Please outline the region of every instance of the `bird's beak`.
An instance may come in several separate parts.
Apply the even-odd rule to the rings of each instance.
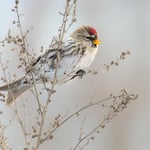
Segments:
[[[100,40],[96,39],[94,40],[93,41],[94,46],[95,45],[98,45],[102,42]]]

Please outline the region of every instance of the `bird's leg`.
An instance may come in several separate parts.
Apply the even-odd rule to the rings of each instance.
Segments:
[[[75,73],[75,74],[71,79],[71,80],[77,77],[83,78],[83,74],[84,75],[87,73],[83,70],[81,69],[79,70]]]

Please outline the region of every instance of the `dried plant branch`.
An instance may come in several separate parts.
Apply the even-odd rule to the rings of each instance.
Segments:
[[[24,123],[25,119],[24,121],[20,116],[19,113],[16,102],[14,105],[15,107],[13,110],[15,114],[15,118],[16,117],[18,122],[19,122],[21,129],[23,133],[26,145],[28,145],[29,141],[28,142],[27,134],[25,126],[25,121]]]
[[[22,44],[21,45],[21,49],[24,54],[25,54],[26,58],[26,59],[25,58],[24,56],[22,60],[27,60],[28,61],[23,61],[26,63],[24,64],[26,69],[28,68],[28,64],[30,64],[31,60],[30,60],[28,51],[27,46],[26,39],[25,41],[26,35],[27,34],[24,34],[22,27],[21,21],[20,18],[19,9],[18,11],[19,0],[16,0],[16,6],[14,7],[16,11],[18,26],[18,27],[20,31]],[[40,101],[37,90],[35,83],[33,86],[35,91],[36,100],[38,105],[38,109],[40,112],[41,116],[43,115],[42,113],[42,109],[40,103]],[[31,71],[31,75],[33,82],[34,84],[35,82],[35,81],[33,73]]]
[[[110,105],[110,108],[113,108],[113,112],[109,113],[107,117],[105,118],[104,119],[99,126],[99,128],[101,124],[106,122],[106,120],[110,120],[110,116],[112,116],[114,112],[114,114],[115,114],[121,111],[121,106],[123,111],[123,109],[127,107],[124,106],[126,106],[130,103],[129,102],[138,98],[138,95],[130,94],[129,94],[124,90],[122,90],[121,94],[117,96],[112,96],[112,95],[109,97],[105,99],[99,100],[95,102],[92,102],[88,104],[76,111],[60,122],[59,122],[57,127],[56,125],[54,129],[50,131],[48,135],[42,139],[41,140],[41,144],[47,140],[50,139],[57,129],[63,125],[67,122],[74,117],[79,115],[82,112],[90,108],[95,106],[100,105],[103,107],[105,102],[113,100],[113,104]],[[86,139],[86,136],[85,138],[81,138],[81,139]],[[120,102],[116,101],[119,100],[120,100]],[[97,126],[96,129],[98,128]],[[80,140],[82,141],[84,140]]]
[[[7,139],[4,134],[6,127],[7,126],[3,126],[0,121],[0,149],[3,150],[10,150],[10,148],[9,148],[7,143]]]
[[[74,0],[72,5],[71,3],[70,5],[71,1],[72,0],[66,0],[66,4],[65,8],[64,13],[61,13],[61,14],[63,17],[61,25],[59,29],[58,40],[56,41],[58,51],[63,41],[64,36],[67,30],[72,26],[75,21],[73,21],[73,20],[75,16],[76,8],[76,4],[77,0]],[[40,145],[42,140],[42,139],[41,135],[42,137],[43,128],[45,121],[46,113],[48,109],[49,104],[51,101],[51,96],[55,93],[52,91],[56,91],[54,90],[57,80],[57,75],[60,58],[60,54],[59,51],[57,53],[57,61],[56,63],[54,76],[52,81],[50,82],[52,83],[51,86],[50,90],[49,90],[47,100],[43,110],[43,114],[40,124],[39,135],[38,133],[37,142],[35,148],[36,149],[38,149]],[[70,25],[69,25],[67,29],[68,18],[73,8],[73,14],[74,14],[71,21]],[[43,84],[45,88],[45,89],[50,89],[48,88],[47,88],[45,83],[43,83]]]
[[[117,114],[127,108],[128,104],[133,100],[136,100],[138,97],[138,95],[131,94],[127,93],[125,89],[121,91],[121,95],[117,96],[113,96],[112,98],[114,99],[113,102],[114,103],[110,105],[110,108],[112,108],[105,118],[97,124],[94,128],[81,138],[79,138],[79,140],[72,150],[77,150],[79,146],[80,146],[82,142],[86,140],[89,141],[87,142],[88,144],[90,139],[94,139],[94,136],[91,136],[97,132],[98,133],[100,132],[99,129],[103,129],[113,118],[117,116]],[[120,101],[116,100],[119,99]]]
[[[61,45],[65,34],[71,27],[76,21],[76,17],[75,19],[76,14],[76,10],[77,0],[66,0],[65,10],[64,13],[58,13],[63,16],[62,24],[61,25],[59,29],[58,42],[58,46],[60,43]],[[69,16],[71,16],[71,19],[69,19]],[[71,13],[72,11],[72,15]]]
[[[1,150],[7,150],[6,142],[3,131],[0,133],[0,148]],[[1,127],[0,127],[1,128]],[[1,130],[2,130],[2,129]]]
[[[27,141],[26,132],[22,121],[19,115],[16,103],[15,104],[15,109],[12,109],[13,111],[16,115],[16,117],[19,123],[21,128],[24,135],[24,137],[27,144]],[[6,72],[4,65],[1,58],[1,54],[0,57],[0,62],[3,73],[5,80],[5,81],[8,86],[9,90],[11,90],[8,83]],[[4,150],[5,150],[5,149],[4,148]]]
[[[121,61],[126,59],[127,56],[131,54],[132,53],[128,50],[126,51],[122,51],[119,57],[120,58],[115,59],[117,60],[113,60],[108,64],[104,64],[102,68],[103,72],[105,71],[109,71],[110,70],[112,66],[118,66]]]

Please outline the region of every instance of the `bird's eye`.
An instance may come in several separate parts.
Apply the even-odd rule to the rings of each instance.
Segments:
[[[91,41],[95,40],[96,38],[97,40],[97,36],[95,35],[92,35],[88,36],[85,38]]]
[[[89,36],[85,38],[89,40],[92,41],[96,38],[94,37]]]

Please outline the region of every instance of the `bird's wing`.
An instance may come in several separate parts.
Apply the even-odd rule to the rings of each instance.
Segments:
[[[42,65],[47,64],[51,69],[55,69],[56,66],[58,62],[59,62],[64,65],[66,64],[67,66],[66,62],[71,64],[72,66],[77,65],[75,64],[79,61],[70,62],[69,60],[69,62],[65,61],[66,59],[71,58],[71,59],[68,59],[72,61],[75,59],[72,59],[72,58],[76,56],[80,59],[82,55],[83,55],[85,51],[85,47],[81,47],[81,44],[78,44],[78,43],[74,41],[69,39],[70,40],[68,40],[62,44],[60,48],[55,48],[47,50],[44,54],[40,56],[30,65],[28,71],[27,69],[27,73],[30,73],[31,71],[38,70],[40,69]],[[64,62],[66,63],[61,63]]]
[[[35,61],[32,61],[34,62],[29,65],[28,64],[27,70],[26,74],[27,72],[27,74],[32,71],[33,71],[35,66],[39,63],[41,63],[47,61],[49,58],[49,61],[56,58],[56,55],[57,51],[61,51],[61,49],[57,50],[58,49],[48,49],[44,54],[36,58]]]

